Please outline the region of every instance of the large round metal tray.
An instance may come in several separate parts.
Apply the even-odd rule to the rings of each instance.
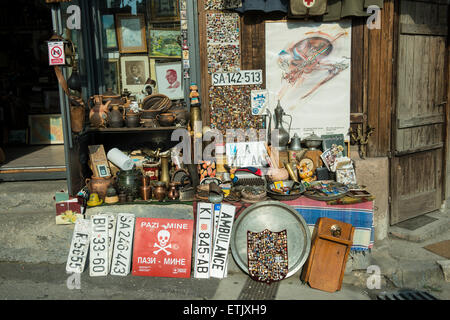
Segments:
[[[309,229],[303,217],[295,210],[291,207],[283,203],[276,201],[265,201],[253,205],[244,210],[234,223],[231,240],[231,248],[233,257],[237,264],[244,272],[248,273],[247,238],[247,231],[257,232],[261,232],[267,229],[273,232],[279,232],[287,229],[288,255],[288,272],[287,277],[294,275],[303,265],[306,261],[310,252],[311,242],[311,237]]]

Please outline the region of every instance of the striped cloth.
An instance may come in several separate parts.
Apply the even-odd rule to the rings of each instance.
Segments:
[[[292,201],[284,201],[282,202],[294,208],[305,220],[312,234],[317,220],[322,217],[325,217],[351,224],[355,229],[353,240],[353,245],[351,250],[360,251],[365,251],[372,248],[374,243],[373,207],[373,201],[366,202],[348,205],[329,205],[324,201],[317,201],[305,197],[301,197]]]

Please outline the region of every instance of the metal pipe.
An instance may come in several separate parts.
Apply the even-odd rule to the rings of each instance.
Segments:
[[[72,148],[72,141],[70,125],[67,118],[67,105],[68,99],[64,91],[59,84],[59,89],[60,107],[63,126],[64,146],[65,159],[66,169],[66,177],[69,194],[72,194],[71,185],[71,173],[69,159],[69,149]],[[54,31],[58,34],[62,34],[61,9],[60,4],[59,4],[52,7],[52,19],[53,27]],[[66,74],[63,69],[63,74],[66,79]]]

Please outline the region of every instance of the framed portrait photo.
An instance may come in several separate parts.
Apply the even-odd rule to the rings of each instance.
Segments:
[[[137,56],[123,56],[120,58],[122,85],[122,90],[127,89],[132,93],[140,93],[143,89],[146,82],[149,77],[150,79],[150,72],[148,56],[144,55],[139,55]]]
[[[156,58],[181,58],[181,51],[182,53],[181,44],[181,31],[178,29],[173,30],[169,29],[150,29],[150,49],[149,56]]]
[[[150,20],[153,22],[165,22],[176,21],[180,20],[180,12],[179,7],[178,0],[154,0],[150,2]]]
[[[102,16],[103,38],[103,44],[105,49],[110,50],[117,50],[118,46],[116,33],[115,18],[113,14],[103,14]]]
[[[143,14],[132,15],[130,14],[116,14],[116,26],[118,41],[119,49],[120,53],[142,53],[147,52],[147,45],[145,23],[145,19]]]
[[[155,69],[158,92],[167,96],[172,100],[183,99],[184,95],[182,68],[181,62],[157,63],[155,65]]]

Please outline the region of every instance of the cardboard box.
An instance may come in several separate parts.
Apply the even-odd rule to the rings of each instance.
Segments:
[[[89,148],[90,158],[93,174],[94,177],[107,178],[111,177],[111,173],[108,160],[103,145],[91,145]]]

